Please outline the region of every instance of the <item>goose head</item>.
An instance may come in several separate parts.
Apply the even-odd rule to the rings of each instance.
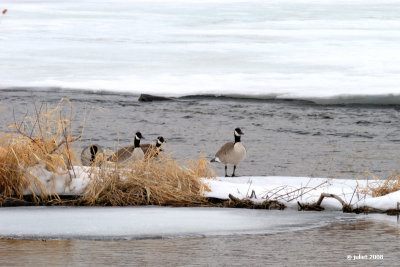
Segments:
[[[159,147],[164,143],[166,143],[165,139],[161,136],[157,137],[157,139],[156,146]]]
[[[242,135],[244,135],[244,134],[240,128],[236,128],[234,131],[234,135],[238,137]]]

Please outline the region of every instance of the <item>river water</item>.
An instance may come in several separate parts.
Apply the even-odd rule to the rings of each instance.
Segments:
[[[124,241],[53,240],[8,240],[0,239],[0,266],[22,266],[31,265],[42,266],[50,263],[54,266],[91,266],[106,265],[121,266],[125,265],[136,266],[396,266],[400,255],[400,228],[384,222],[363,219],[355,221],[336,223],[320,228],[263,235],[247,235],[220,237],[167,239],[151,239]]]
[[[367,177],[366,171],[384,179],[399,170],[400,164],[399,160],[400,142],[400,106],[394,105],[318,105],[310,102],[298,101],[260,100],[236,98],[195,96],[182,98],[175,101],[153,102],[138,102],[138,95],[109,93],[93,93],[85,91],[46,89],[26,89],[0,90],[1,103],[0,117],[5,131],[8,124],[21,121],[27,115],[34,116],[34,105],[45,108],[55,106],[61,98],[67,97],[72,101],[76,136],[80,134],[84,128],[83,140],[76,149],[80,152],[83,147],[93,143],[98,143],[105,149],[115,150],[120,146],[132,145],[136,131],[141,131],[147,142],[154,142],[159,134],[167,140],[166,152],[179,159],[190,159],[197,158],[201,152],[210,160],[224,143],[234,140],[233,130],[240,126],[245,134],[241,139],[248,152],[247,158],[238,166],[237,175],[253,175],[303,176],[362,179]],[[217,171],[217,175],[224,175],[223,165],[215,164],[211,166]]]

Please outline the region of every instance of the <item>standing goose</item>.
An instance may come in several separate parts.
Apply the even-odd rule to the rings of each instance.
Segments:
[[[232,176],[233,178],[235,175],[236,166],[246,157],[246,150],[242,143],[240,139],[242,134],[243,136],[244,134],[239,127],[234,130],[234,134],[235,142],[229,142],[223,145],[218,151],[215,156],[216,157],[211,160],[211,162],[220,162],[224,164],[225,166],[225,177],[228,177],[227,172],[227,164],[231,164],[234,165]]]
[[[114,154],[107,159],[107,160],[112,162],[123,163],[132,160],[134,161],[143,159],[144,157],[144,153],[140,145],[140,140],[144,138],[140,132],[137,132],[135,136],[134,145],[132,146],[124,147],[119,150]]]
[[[152,144],[142,144],[141,147],[145,155],[145,157],[149,158],[153,156],[156,157],[160,151],[163,151],[161,147],[163,143],[165,143],[166,142],[164,138],[162,136],[158,136],[160,137],[157,137],[156,145]]]

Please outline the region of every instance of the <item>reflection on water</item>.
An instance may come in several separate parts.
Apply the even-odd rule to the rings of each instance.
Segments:
[[[338,223],[325,227],[301,231],[266,235],[245,235],[226,237],[162,239],[155,239],[124,241],[49,240],[0,240],[0,266],[33,264],[39,266],[44,266],[50,263],[62,265],[149,265],[153,266],[222,265],[229,266],[234,265],[247,266],[251,265],[298,266],[395,266],[400,256],[400,228],[383,222],[367,220],[360,220],[351,222]],[[352,256],[357,255],[383,255],[383,259],[347,260],[348,255]]]

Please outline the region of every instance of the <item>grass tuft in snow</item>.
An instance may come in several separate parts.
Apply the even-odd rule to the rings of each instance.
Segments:
[[[388,178],[383,180],[373,175],[372,175],[375,181],[373,182],[368,183],[367,187],[361,188],[361,192],[365,194],[371,195],[373,197],[378,197],[386,195],[390,193],[395,192],[400,190],[400,174],[394,174],[389,177]]]
[[[15,123],[9,126],[10,133],[4,135],[0,140],[0,194],[4,198],[16,197],[22,199],[24,192],[29,191],[34,196],[34,200],[53,198],[58,198],[58,196],[49,194],[42,186],[39,179],[30,171],[31,167],[43,167],[47,170],[56,173],[54,174],[66,173],[77,160],[76,153],[71,147],[71,143],[80,138],[74,138],[71,133],[72,115],[67,119],[65,114],[72,114],[72,106],[68,99],[62,99],[57,106],[49,110],[43,108],[43,104],[39,109],[35,103],[35,115],[31,117],[25,116],[19,124]],[[40,196],[36,196],[35,192],[35,188],[40,192]],[[66,107],[70,109],[66,111]]]

